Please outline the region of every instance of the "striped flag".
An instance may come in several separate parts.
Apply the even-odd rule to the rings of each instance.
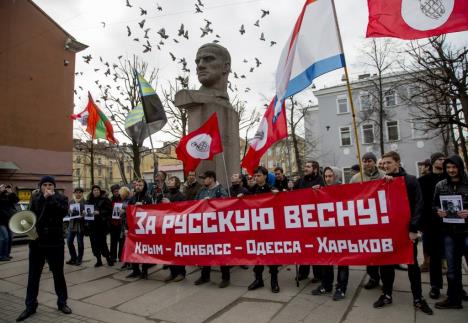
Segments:
[[[88,103],[85,109],[81,112],[77,114],[72,114],[70,117],[74,120],[79,120],[83,126],[86,125],[87,127],[86,131],[91,135],[92,139],[103,139],[107,140],[112,143],[117,144],[117,141],[114,137],[113,128],[110,122],[103,112],[100,110],[94,102],[90,93],[88,91]]]
[[[148,136],[148,130],[146,124],[144,120],[144,115],[143,106],[140,104],[135,107],[134,109],[129,112],[125,121],[125,130],[130,137],[137,142],[140,147],[143,143],[144,139]]]
[[[163,106],[159,97],[149,83],[139,74],[135,72],[138,80],[141,97],[142,105],[146,123],[148,128],[145,132],[146,137],[157,132],[162,129],[167,122],[167,118]]]

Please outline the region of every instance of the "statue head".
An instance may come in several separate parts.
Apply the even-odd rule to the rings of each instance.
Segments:
[[[226,48],[215,43],[208,43],[203,45],[198,49],[195,61],[198,78],[202,86],[200,89],[213,89],[224,92],[227,92],[227,83],[231,65],[231,60],[229,52]]]

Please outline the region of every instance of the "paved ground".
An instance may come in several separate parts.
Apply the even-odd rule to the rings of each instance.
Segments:
[[[205,322],[237,322],[250,323],[275,322],[279,323],[294,322],[360,323],[364,322],[395,323],[425,322],[464,323],[468,321],[468,301],[463,310],[435,310],[434,316],[428,316],[414,310],[406,272],[397,271],[393,305],[377,310],[372,308],[372,304],[380,295],[378,290],[367,291],[361,287],[365,277],[364,267],[351,267],[350,280],[346,299],[338,302],[332,300],[330,296],[312,296],[309,291],[317,285],[302,281],[299,288],[294,283],[295,270],[293,265],[282,267],[279,277],[281,290],[280,294],[271,294],[267,279],[265,288],[249,292],[246,288],[253,278],[251,269],[245,270],[235,266],[232,271],[232,285],[225,289],[218,289],[217,284],[220,280],[220,273],[216,271],[212,272],[212,282],[201,286],[194,286],[193,281],[198,278],[199,268],[189,267],[186,281],[166,284],[162,281],[169,273],[159,265],[150,269],[150,276],[148,281],[124,278],[128,272],[120,270],[120,263],[113,267],[93,268],[94,260],[86,247],[85,261],[81,267],[65,265],[69,297],[69,304],[73,311],[72,315],[65,316],[56,310],[56,301],[51,273],[45,268],[42,277],[38,312],[25,322]],[[22,310],[27,279],[27,245],[22,244],[13,247],[13,261],[0,263],[0,322],[13,322]],[[423,273],[423,289],[426,296],[429,291],[428,275]],[[468,276],[465,271],[464,278],[465,289],[468,289]],[[429,303],[433,306],[434,302],[427,297]]]

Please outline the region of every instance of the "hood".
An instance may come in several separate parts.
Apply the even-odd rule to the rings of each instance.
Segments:
[[[449,157],[444,161],[443,168],[444,176],[446,177],[449,182],[450,180],[450,178],[447,173],[446,168],[446,167],[448,163],[455,164],[457,167],[459,172],[460,178],[464,181],[466,181],[466,177],[465,173],[463,160],[462,160],[460,156],[456,155],[453,155]]]
[[[326,170],[328,170],[328,169],[332,171],[334,175],[335,181],[333,184],[333,185],[340,184],[340,182],[341,172],[339,168],[332,166],[328,166],[323,169],[323,175],[324,175]],[[323,178],[324,182],[325,182],[325,177],[324,180]]]

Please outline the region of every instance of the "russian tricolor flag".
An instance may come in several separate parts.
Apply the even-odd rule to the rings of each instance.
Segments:
[[[332,0],[307,0],[295,24],[291,35],[281,55],[276,74],[276,94],[268,107],[253,139],[249,141],[250,147],[241,164],[251,175],[259,163],[262,156],[272,144],[281,139],[287,137],[287,127],[284,102],[286,98],[299,92],[311,85],[314,79],[323,74],[345,66],[345,61],[339,37]]]
[[[276,74],[276,93],[275,118],[281,111],[282,102],[287,98],[303,90],[312,84],[313,80],[319,76],[334,70],[345,66],[345,61],[339,38],[332,0],[307,0],[296,22],[293,30],[282,52]]]

